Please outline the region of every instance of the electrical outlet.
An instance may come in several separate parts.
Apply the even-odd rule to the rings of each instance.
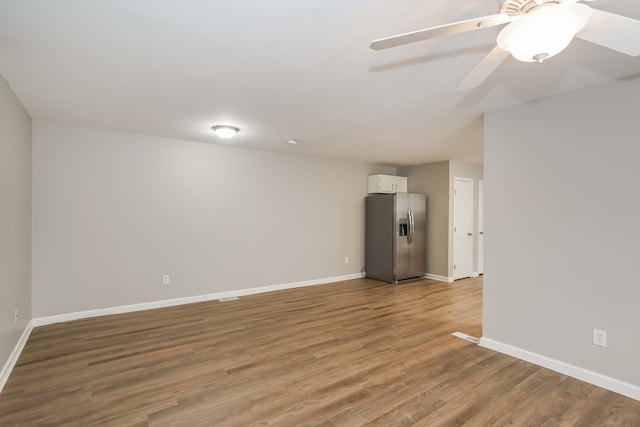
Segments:
[[[349,257],[344,257],[344,263],[347,264],[349,263]]]
[[[15,308],[14,313],[14,323],[17,323],[19,318],[19,312],[18,308]]]
[[[170,276],[168,275],[163,275],[162,280],[163,285],[169,285],[170,283]]]
[[[604,347],[607,347],[607,335],[606,331],[597,329],[593,329],[593,344]]]

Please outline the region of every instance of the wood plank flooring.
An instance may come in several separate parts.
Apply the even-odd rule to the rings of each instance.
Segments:
[[[457,330],[480,338],[482,279],[468,279],[449,284],[426,280],[392,286],[365,278],[332,284],[254,295],[223,303],[214,301],[83,320],[35,328],[0,398],[0,426],[144,426],[148,425],[205,426],[506,426],[640,426],[640,402],[484,348],[450,335]]]

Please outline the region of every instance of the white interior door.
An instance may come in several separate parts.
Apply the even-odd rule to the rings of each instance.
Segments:
[[[453,275],[453,279],[458,279],[472,276],[473,262],[473,179],[456,177],[454,180],[454,202],[453,211],[454,225],[453,252],[453,262],[454,266]]]
[[[478,237],[477,260],[477,268],[478,274],[483,274],[484,268],[483,269],[484,259],[483,260],[484,255],[483,253],[484,247],[484,181],[479,179],[478,196]]]

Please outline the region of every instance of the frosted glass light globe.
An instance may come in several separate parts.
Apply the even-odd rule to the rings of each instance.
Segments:
[[[218,137],[219,137],[226,140],[233,138],[239,130],[237,127],[225,125],[221,125],[217,126],[213,126],[212,128]]]
[[[506,26],[498,35],[497,42],[500,48],[511,53],[513,57],[520,61],[527,62],[541,61],[559,53],[567,47],[577,32],[581,30],[587,23],[591,15],[591,7],[581,4],[574,3],[572,4],[555,4],[536,9],[521,17]]]

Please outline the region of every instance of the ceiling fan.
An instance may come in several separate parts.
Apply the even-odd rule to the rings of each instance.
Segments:
[[[640,21],[589,7],[578,0],[506,0],[501,7],[500,13],[406,33],[376,40],[371,43],[370,49],[379,50],[439,37],[491,27],[505,25],[497,37],[497,46],[479,63],[455,90],[466,91],[480,86],[485,80],[510,54],[519,61],[540,63],[564,50],[575,37],[591,42],[634,57],[640,55]]]

